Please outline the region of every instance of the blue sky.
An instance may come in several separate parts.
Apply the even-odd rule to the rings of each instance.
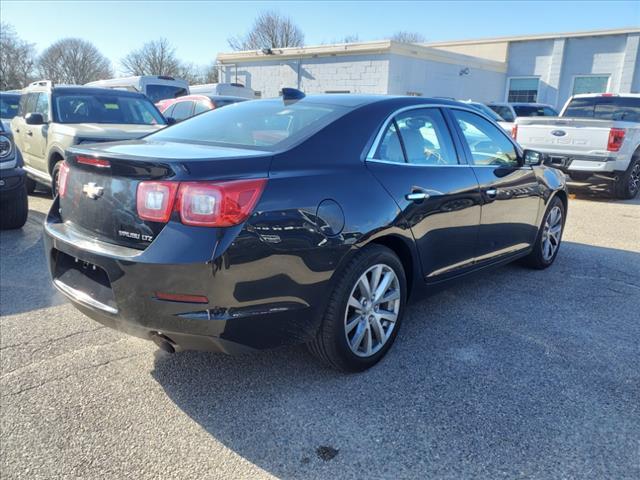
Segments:
[[[328,43],[356,33],[361,40],[374,40],[384,38],[399,30],[416,31],[432,41],[640,26],[640,2],[596,1],[564,2],[560,1],[424,2],[354,1],[276,2],[148,1],[50,1],[42,2],[2,0],[0,7],[0,20],[12,24],[22,38],[34,43],[40,51],[59,38],[67,36],[81,37],[94,43],[118,68],[118,60],[145,41],[165,37],[173,44],[182,60],[199,64],[211,63],[218,52],[228,51],[227,37],[248,31],[257,12],[267,9],[275,9],[290,16],[304,31],[306,45]]]

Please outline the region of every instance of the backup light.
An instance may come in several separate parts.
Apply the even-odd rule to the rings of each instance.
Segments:
[[[63,161],[60,167],[57,180],[57,188],[59,197],[61,198],[65,197],[67,189],[68,182],[69,166],[67,162]]]

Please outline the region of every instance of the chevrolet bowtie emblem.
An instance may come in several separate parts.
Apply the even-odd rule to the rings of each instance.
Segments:
[[[95,199],[103,195],[104,188],[100,186],[93,182],[89,182],[88,184],[83,185],[82,191],[91,199]]]

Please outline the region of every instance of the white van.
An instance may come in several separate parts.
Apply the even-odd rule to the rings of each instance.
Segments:
[[[220,96],[227,96],[240,97],[250,99],[256,99],[256,92],[250,88],[238,83],[213,83],[209,84],[205,84],[191,85],[189,88],[191,94],[202,94]]]
[[[129,90],[143,93],[154,103],[167,99],[174,98],[189,94],[189,87],[187,81],[169,76],[140,76],[124,77],[90,82],[85,85],[89,86]]]

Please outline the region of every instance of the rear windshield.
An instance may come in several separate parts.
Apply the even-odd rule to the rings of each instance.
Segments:
[[[187,142],[266,150],[276,150],[288,147],[308,137],[349,111],[345,106],[298,102],[287,105],[281,99],[240,102],[196,116],[147,137],[156,140]]]
[[[563,114],[564,117],[587,118],[636,122],[640,122],[640,98],[618,97],[588,97],[584,98],[574,98],[569,104]]]
[[[17,115],[19,105],[20,95],[10,95],[2,94],[0,97],[0,118],[6,119],[10,119]]]
[[[186,89],[182,87],[170,85],[148,84],[146,87],[146,94],[149,99],[154,103],[158,102],[165,99],[171,99],[186,95],[188,93]]]
[[[72,123],[130,124],[147,125],[166,124],[166,121],[151,102],[146,98],[139,96],[135,97],[120,95],[115,90],[113,94],[90,95],[86,94],[63,94],[54,96],[54,113],[59,123]]]
[[[514,105],[513,107],[518,117],[548,116],[558,116],[558,112],[553,109],[549,107],[542,106],[524,105]]]

